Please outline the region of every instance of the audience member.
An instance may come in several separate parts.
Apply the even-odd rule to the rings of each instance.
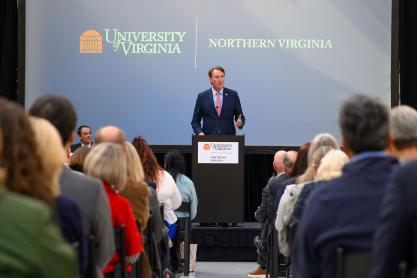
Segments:
[[[68,166],[64,165],[59,182],[62,195],[70,197],[74,199],[80,207],[84,223],[84,233],[90,235],[94,235],[94,245],[96,258],[97,276],[102,277],[101,269],[105,267],[111,258],[115,250],[113,230],[111,222],[110,211],[106,194],[99,180],[81,174],[77,172],[72,171]],[[68,149],[70,144],[73,140],[77,118],[75,110],[71,102],[63,96],[45,95],[40,97],[34,102],[29,111],[30,115],[46,119],[58,130],[64,149]]]
[[[409,106],[403,105],[402,106],[398,106],[392,109],[390,114],[391,122],[391,132],[393,139],[393,143],[389,151],[403,163],[413,160],[417,159],[417,111]]]
[[[87,265],[87,250],[86,237],[83,230],[83,223],[80,210],[76,202],[70,198],[59,194],[59,176],[63,167],[63,156],[64,150],[57,130],[47,121],[41,118],[31,117],[30,120],[32,129],[33,129],[37,145],[35,151],[40,155],[42,166],[40,170],[45,180],[49,182],[49,185],[53,190],[55,196],[54,207],[54,217],[55,221],[59,227],[63,236],[78,252],[79,266],[79,270],[82,277]]]
[[[289,176],[293,168],[298,154],[297,151],[291,150],[284,155],[283,164],[285,169],[285,173],[288,177]]]
[[[331,145],[324,145],[320,146],[318,145],[320,141],[315,141],[313,140],[309,151],[309,164],[306,173],[301,176],[304,179],[299,179],[299,183],[294,184],[287,186],[281,199],[278,207],[275,225],[278,232],[278,244],[280,252],[285,256],[288,257],[290,253],[290,243],[289,226],[295,203],[301,191],[306,184],[313,182],[314,176],[320,164],[320,162],[327,152],[335,148]],[[313,149],[313,153],[310,152]]]
[[[124,145],[125,141],[125,135],[123,131],[117,127],[113,126],[106,126],[104,127],[103,127],[98,130],[97,131],[95,135],[95,144],[100,144],[98,143],[104,142],[115,143],[120,145]]]
[[[7,169],[5,168],[6,160],[4,156],[3,133],[3,125],[1,125],[0,132],[0,157],[3,164],[0,167],[0,220],[2,224],[0,231],[0,247],[2,259],[0,261],[0,277],[43,277],[41,278],[53,277],[74,278],[77,274],[77,270],[75,254],[71,247],[63,241],[51,218],[50,210],[43,202],[18,194],[6,190],[7,186],[3,183],[6,181]],[[35,164],[25,164],[25,170],[27,175],[38,170]],[[30,155],[31,149],[27,149],[20,152],[27,159]],[[0,111],[4,110],[4,104],[8,102],[2,99],[0,101]],[[14,144],[19,144],[19,141],[15,141]]]
[[[173,239],[176,232],[176,225],[177,217],[174,212],[181,204],[182,201],[180,193],[172,176],[159,165],[157,160],[150,147],[144,138],[140,137],[136,137],[132,143],[139,155],[142,161],[145,174],[145,178],[157,184],[156,192],[160,205],[164,204],[164,222],[169,230],[168,234],[171,240]]]
[[[86,175],[89,175],[101,179],[108,198],[111,210],[111,216],[113,227],[118,228],[124,225],[125,229],[125,237],[126,263],[133,263],[137,261],[143,250],[141,233],[138,230],[132,210],[128,200],[120,195],[119,192],[123,191],[127,181],[127,164],[126,157],[123,146],[112,143],[100,143],[94,147],[86,158],[84,167]],[[120,260],[120,254],[116,251],[108,264],[103,271],[104,274],[114,272],[116,263]],[[130,264],[127,264],[127,271],[130,272],[131,268]]]
[[[70,158],[70,161],[69,166],[72,170],[77,171],[82,173],[84,172],[83,169],[85,159],[89,152],[90,152],[91,148],[84,146],[77,149]]]
[[[70,149],[71,153],[74,153],[77,149],[81,147],[85,147],[92,148],[93,144],[92,140],[92,134],[91,127],[90,127],[86,125],[82,125],[77,128],[77,132],[78,138],[80,142],[75,144],[70,145]]]
[[[416,245],[417,239],[417,205],[416,201],[417,195],[417,162],[413,161],[406,164],[398,169],[388,186],[382,204],[378,227],[375,233],[373,251],[373,264],[371,278],[385,278],[400,277],[399,273],[399,267],[401,263],[406,264],[406,269],[407,275],[401,277],[408,277],[408,272],[415,270],[417,266],[416,260],[417,256],[417,249]]]
[[[285,167],[283,162],[285,159],[287,152],[282,150],[280,150],[275,153],[273,163],[273,167],[275,171],[273,175],[268,181],[265,187],[263,188],[261,198],[261,203],[255,212],[255,217],[258,222],[261,223],[261,228],[260,235],[257,235],[254,239],[254,243],[257,250],[257,259],[258,267],[252,272],[248,273],[248,277],[258,277],[266,274],[267,256],[268,235],[270,234],[270,226],[271,220],[268,216],[272,197],[275,193],[271,193],[271,184],[274,184],[275,187],[280,186],[282,182],[288,178],[285,172]],[[277,188],[274,188],[273,191],[276,192]]]
[[[188,215],[188,213],[175,211],[175,214],[179,217],[188,217],[188,216],[192,219],[196,218],[197,212],[198,200],[194,184],[190,178],[185,175],[186,165],[185,157],[183,155],[179,150],[173,150],[165,154],[164,161],[164,167],[171,175],[175,181],[182,198],[182,202],[190,203],[191,207],[191,215]]]
[[[345,165],[341,176],[330,181],[325,185],[315,190],[309,197],[295,235],[292,260],[293,264],[294,276],[306,278],[311,277],[336,277],[336,249],[341,246],[348,252],[369,252],[372,247],[372,240],[377,224],[377,220],[381,207],[381,200],[392,171],[397,164],[397,160],[388,156],[385,151],[389,142],[389,113],[387,107],[374,98],[362,95],[354,95],[344,102],[340,110],[339,123],[343,139],[343,148],[351,159],[349,163]]]
[[[148,221],[149,215],[149,211],[148,186],[144,182],[144,173],[142,165],[139,157],[136,150],[130,142],[125,142],[125,147],[127,151],[127,177],[128,177],[126,185],[123,191],[121,191],[121,195],[126,198],[129,202],[132,208],[133,213],[135,217],[139,222],[142,229],[145,229]]]

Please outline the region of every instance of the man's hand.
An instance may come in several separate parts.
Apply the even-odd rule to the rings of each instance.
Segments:
[[[243,124],[241,117],[242,117],[242,115],[241,113],[235,123],[235,125],[237,128],[241,128]]]
[[[206,135],[202,132],[201,132],[197,135],[201,136]]]

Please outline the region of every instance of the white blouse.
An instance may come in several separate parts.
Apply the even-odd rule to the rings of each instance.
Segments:
[[[180,193],[174,180],[170,174],[164,170],[160,172],[159,181],[157,185],[157,197],[160,205],[164,204],[164,220],[171,224],[175,223],[177,221],[177,217],[174,212],[174,210],[181,206],[182,200]]]

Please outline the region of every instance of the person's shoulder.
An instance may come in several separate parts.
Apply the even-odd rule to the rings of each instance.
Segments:
[[[408,179],[413,176],[416,176],[417,174],[417,161],[411,161],[413,162],[409,162],[402,166],[398,167],[397,171],[395,172],[395,176],[401,178],[403,177]]]
[[[211,88],[206,90],[205,90],[199,93],[198,96],[199,97],[203,97],[211,94],[212,90],[211,92]]]
[[[13,218],[17,220],[25,223],[34,222],[41,218],[46,219],[50,219],[50,210],[47,205],[40,201],[35,199],[11,192],[7,192],[2,199],[2,205],[4,212],[8,210],[13,211]]]
[[[225,93],[235,95],[239,94],[237,92],[237,91],[234,90],[229,88],[224,87],[223,90],[224,93],[227,94]]]
[[[193,182],[188,176],[180,174],[177,179],[182,183],[185,184],[190,185],[194,185]]]
[[[62,172],[61,171],[60,181],[60,185],[63,187],[68,187],[66,186],[81,188],[86,188],[83,190],[99,190],[101,186],[101,181],[97,179],[72,170],[66,166],[64,166],[64,168]]]

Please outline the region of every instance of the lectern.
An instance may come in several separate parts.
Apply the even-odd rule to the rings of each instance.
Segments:
[[[244,136],[214,135],[206,135],[204,136],[193,136],[192,141],[192,176],[196,189],[198,197],[198,212],[195,222],[204,223],[239,223],[244,222]]]

